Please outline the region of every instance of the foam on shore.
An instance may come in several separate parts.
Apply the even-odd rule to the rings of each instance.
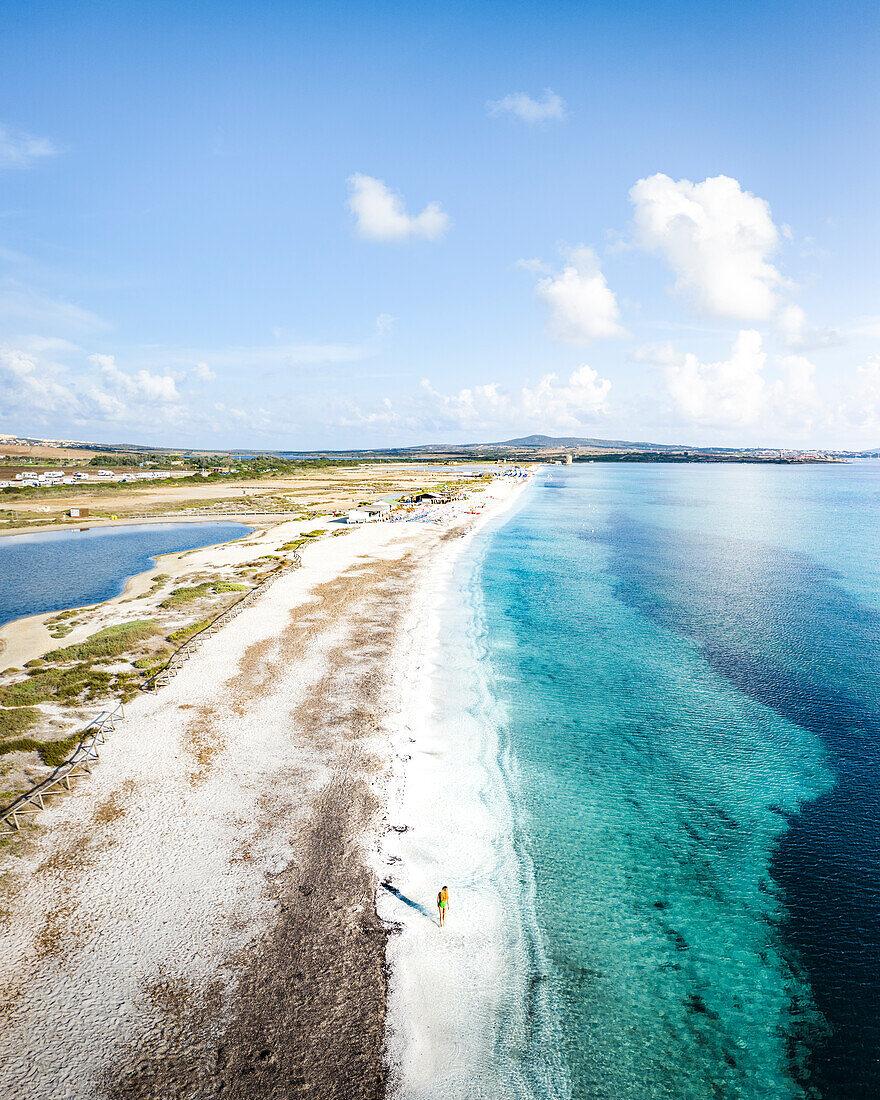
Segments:
[[[497,505],[492,521],[428,578],[401,642],[401,659],[397,669],[402,706],[398,735],[396,789],[389,836],[378,875],[393,887],[379,890],[379,915],[402,926],[389,943],[391,975],[387,1043],[396,1075],[395,1095],[404,1100],[431,1100],[435,1097],[564,1097],[570,1094],[556,1039],[555,1019],[533,904],[534,885],[527,854],[522,850],[508,788],[508,774],[514,766],[504,741],[504,716],[487,683],[479,574],[490,528],[513,499]],[[444,883],[450,888],[450,908],[445,929],[439,929],[435,898]]]

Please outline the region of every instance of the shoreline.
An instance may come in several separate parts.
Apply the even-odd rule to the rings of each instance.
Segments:
[[[386,1094],[386,930],[377,917],[375,857],[388,826],[394,692],[390,655],[398,651],[403,620],[441,556],[457,550],[461,535],[482,528],[492,508],[470,516],[467,505],[449,508],[445,524],[376,524],[303,548],[303,568],[286,577],[206,644],[158,696],[139,697],[103,749],[101,763],[88,783],[47,809],[26,848],[0,878],[0,983],[4,988],[1,1084],[41,1096],[113,1097],[214,1096],[220,1083],[232,1097],[298,1095],[309,1083],[315,1096],[378,1100]],[[515,500],[519,484],[493,484],[488,496]]]
[[[98,612],[101,616],[112,611],[121,604],[137,598],[148,591],[150,579],[164,571],[174,578],[197,563],[211,569],[226,564],[224,551],[254,537],[252,544],[270,551],[274,548],[273,531],[281,524],[253,525],[244,523],[230,515],[191,521],[204,524],[239,523],[249,530],[235,537],[187,550],[172,551],[151,556],[153,563],[148,569],[126,576],[121,592],[106,599],[86,604],[78,604],[35,613],[0,624],[0,667],[18,667],[58,647],[58,641],[49,634],[47,624],[49,620],[66,611]],[[83,640],[91,629],[92,624],[63,639],[63,644],[69,645]],[[119,523],[111,526],[150,526],[153,521],[140,520],[129,524]],[[20,534],[34,536],[50,532],[25,531]],[[309,521],[284,521],[306,527]],[[283,537],[292,537],[292,527]],[[318,521],[313,521],[312,526],[320,525]]]
[[[506,1054],[503,1066],[494,1059],[502,1032],[508,1032],[507,1048],[524,1045],[526,1030],[536,1024],[523,1018],[521,1006],[537,999],[529,989],[531,962],[538,929],[520,918],[516,888],[526,870],[512,840],[514,824],[499,734],[502,721],[482,670],[478,594],[469,587],[494,531],[526,504],[525,492],[516,494],[466,533],[440,567],[424,577],[397,654],[399,709],[395,717],[395,765],[389,806],[394,824],[378,856],[379,914],[396,932],[388,947],[389,983],[388,1044],[397,1082],[392,1096],[415,1100],[439,1100],[448,1095],[497,1095],[503,1079],[512,1098],[531,1095],[514,1060]],[[437,925],[435,895],[442,884],[450,885],[450,912],[443,932]],[[443,998],[430,997],[429,989],[444,988]],[[472,673],[481,683],[475,694]],[[540,1094],[557,1096],[553,1087]]]

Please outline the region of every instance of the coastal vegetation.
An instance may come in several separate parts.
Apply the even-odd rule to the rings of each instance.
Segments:
[[[108,660],[120,655],[137,643],[145,640],[158,632],[157,624],[152,620],[136,620],[136,621],[112,625],[97,632],[80,643],[48,652],[42,659],[47,662],[60,662],[95,660]]]
[[[35,707],[26,706],[18,708],[0,708],[0,737],[11,737],[23,734],[42,718],[42,712]],[[8,749],[0,749],[0,751],[11,751]]]
[[[214,581],[206,582],[193,586],[182,586],[172,591],[169,595],[159,606],[165,609],[170,609],[180,605],[186,603],[209,596],[223,593],[245,591],[248,586],[227,581]]]
[[[56,767],[65,762],[82,738],[82,732],[78,730],[64,738],[44,741],[39,741],[30,737],[19,738],[11,741],[0,742],[0,756],[16,752],[36,752],[44,764],[50,767]]]
[[[16,681],[0,688],[0,705],[11,708],[36,706],[42,703],[55,703],[63,705],[77,705],[99,700],[113,694],[125,701],[135,696],[141,678],[134,672],[115,672],[96,667],[90,662],[79,662],[71,666],[29,670],[25,679]]]
[[[213,619],[207,619],[194,622],[171,633],[167,637],[168,641],[174,643],[181,644],[208,627]]]

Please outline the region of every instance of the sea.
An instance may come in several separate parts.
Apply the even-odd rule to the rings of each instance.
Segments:
[[[34,533],[0,538],[0,625],[25,616],[97,603],[119,595],[130,577],[150,569],[156,556],[199,548],[243,537],[253,529],[241,524],[218,522],[214,523],[159,523]]]
[[[586,464],[540,472],[512,509],[466,546],[446,580],[436,641],[430,723],[412,734],[407,827],[392,871],[409,901],[409,927],[392,947],[392,1048],[399,1063],[400,1097],[637,1099],[862,1100],[880,1095],[880,462],[827,465]],[[447,928],[434,927],[434,892],[443,883],[451,891]]]

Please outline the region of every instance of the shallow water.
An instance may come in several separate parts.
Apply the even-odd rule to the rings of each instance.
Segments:
[[[460,958],[478,950],[499,986],[479,1006],[495,1013],[494,1025],[461,1050],[477,1084],[456,1094],[506,1096],[613,1098],[863,1098],[880,1096],[880,781],[878,775],[880,604],[880,463],[825,467],[585,466],[543,474],[512,518],[472,546],[456,567],[437,645],[435,782],[442,784],[447,843],[419,854],[412,841],[406,859],[424,856],[465,910],[478,894],[505,934],[472,941],[468,915],[459,915]],[[456,1018],[469,1026],[469,985],[456,990]],[[467,866],[468,830],[482,862]],[[421,825],[430,832],[431,808],[424,806]]]
[[[245,536],[253,529],[238,523],[163,523],[49,532],[0,538],[0,625],[25,616],[101,602],[122,593],[128,578],[151,568],[154,556],[207,546]]]

